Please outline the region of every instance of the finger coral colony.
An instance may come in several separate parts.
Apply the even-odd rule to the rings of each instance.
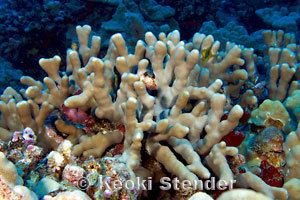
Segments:
[[[65,60],[57,55],[39,60],[40,67],[48,74],[41,82],[30,76],[21,76],[20,83],[24,86],[19,89],[8,87],[4,90],[0,98],[0,198],[18,200],[100,199],[139,199],[144,198],[173,199],[207,200],[212,199],[224,200],[239,199],[263,199],[298,200],[300,195],[300,119],[299,115],[300,97],[300,45],[296,43],[295,35],[281,31],[266,30],[262,32],[265,44],[263,53],[258,55],[254,49],[230,42],[221,43],[211,35],[198,32],[188,41],[181,40],[179,31],[175,30],[167,34],[162,32],[157,35],[149,31],[145,33],[143,40],[138,40],[134,47],[127,44],[123,34],[117,33],[110,37],[106,52],[100,51],[101,37],[93,36],[89,25],[75,27],[79,43],[70,44]],[[202,186],[208,179],[220,183],[218,188],[212,189]],[[258,70],[263,67],[267,69],[265,79],[259,76]],[[143,11],[155,18],[155,14],[148,10]],[[168,184],[172,184],[172,188],[167,189]]]

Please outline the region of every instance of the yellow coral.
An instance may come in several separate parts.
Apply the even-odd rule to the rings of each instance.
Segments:
[[[290,118],[289,114],[281,102],[277,100],[275,101],[274,101],[267,99],[256,109],[251,112],[251,117],[249,121],[249,122],[254,124],[258,126],[264,126],[266,127],[274,125],[278,128],[283,128],[289,124],[291,119]]]

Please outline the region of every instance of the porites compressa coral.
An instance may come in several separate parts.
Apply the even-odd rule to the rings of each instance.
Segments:
[[[62,168],[74,158],[86,159],[101,158],[107,150],[121,145],[123,149],[115,158],[119,162],[125,164],[131,180],[136,181],[137,178],[145,178],[164,171],[170,175],[193,182],[199,190],[197,182],[215,176],[227,183],[237,179],[236,187],[249,188],[250,190],[235,189],[219,197],[219,199],[231,199],[232,195],[239,194],[248,198],[261,196],[266,199],[287,199],[290,192],[290,199],[294,199],[300,192],[295,188],[300,176],[295,166],[299,166],[297,159],[299,152],[299,142],[290,138],[297,138],[299,130],[289,134],[286,147],[288,174],[284,188],[274,187],[267,184],[256,174],[249,171],[245,173],[234,173],[228,159],[239,155],[238,148],[226,144],[222,139],[237,128],[247,113],[256,108],[258,103],[255,77],[258,73],[256,67],[257,56],[249,49],[228,42],[225,51],[220,51],[220,42],[214,40],[213,36],[196,33],[189,44],[180,40],[180,33],[176,30],[168,34],[162,33],[157,37],[150,32],[145,33],[145,41],[138,41],[134,53],[128,52],[125,41],[121,34],[116,34],[111,37],[106,55],[102,58],[97,58],[100,48],[101,38],[97,36],[90,37],[91,26],[76,26],[79,48],[67,49],[67,64],[61,68],[61,58],[57,55],[52,58],[40,59],[39,63],[48,75],[42,82],[23,75],[20,82],[28,87],[17,92],[11,87],[6,89],[1,97],[0,107],[1,113],[1,140],[8,141],[14,131],[20,131],[29,126],[37,135],[37,143],[52,152],[48,157],[48,162],[51,166],[59,163]],[[270,82],[274,81],[275,66],[283,71],[292,71],[297,61],[289,62],[288,53],[292,54],[299,47],[291,45],[281,51],[290,51],[280,55],[282,59],[273,63],[274,50],[270,47],[269,53],[272,64]],[[271,88],[272,99],[284,100],[286,94],[280,95],[288,84],[281,75],[278,88]],[[0,174],[5,181],[5,167],[13,165],[9,163],[0,167]],[[190,194],[198,195],[199,199],[207,199],[204,194],[195,190]],[[61,144],[64,139],[73,143],[64,149]],[[99,124],[108,124],[105,130],[98,128]],[[154,164],[162,167],[149,167],[149,158]],[[62,113],[68,117],[63,117]]]

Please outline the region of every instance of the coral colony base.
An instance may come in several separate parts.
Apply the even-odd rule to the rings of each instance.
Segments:
[[[67,50],[67,64],[61,68],[61,59],[58,55],[48,59],[40,59],[39,64],[49,75],[41,82],[25,75],[19,81],[28,88],[17,91],[10,87],[6,88],[1,97],[0,108],[1,114],[0,127],[0,193],[1,199],[43,199],[47,200],[64,199],[136,199],[140,198],[175,199],[216,199],[221,200],[244,199],[283,199],[297,200],[300,195],[300,140],[299,109],[300,102],[299,77],[300,46],[296,44],[294,36],[280,31],[267,31],[263,33],[266,45],[264,55],[259,56],[254,53],[254,49],[241,46],[228,42],[224,51],[219,48],[221,44],[210,35],[195,33],[190,42],[180,41],[180,33],[176,30],[168,34],[160,33],[158,38],[150,32],[145,33],[145,41],[137,41],[134,53],[129,53],[124,39],[121,34],[116,34],[111,37],[106,55],[101,59],[97,57],[100,50],[101,38],[96,36],[90,38],[91,26],[76,26],[79,45]],[[259,78],[258,67],[265,67],[268,74],[267,80]]]

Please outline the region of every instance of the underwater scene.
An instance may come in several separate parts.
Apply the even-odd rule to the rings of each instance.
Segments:
[[[0,200],[300,200],[300,0],[48,0],[0,0]]]

